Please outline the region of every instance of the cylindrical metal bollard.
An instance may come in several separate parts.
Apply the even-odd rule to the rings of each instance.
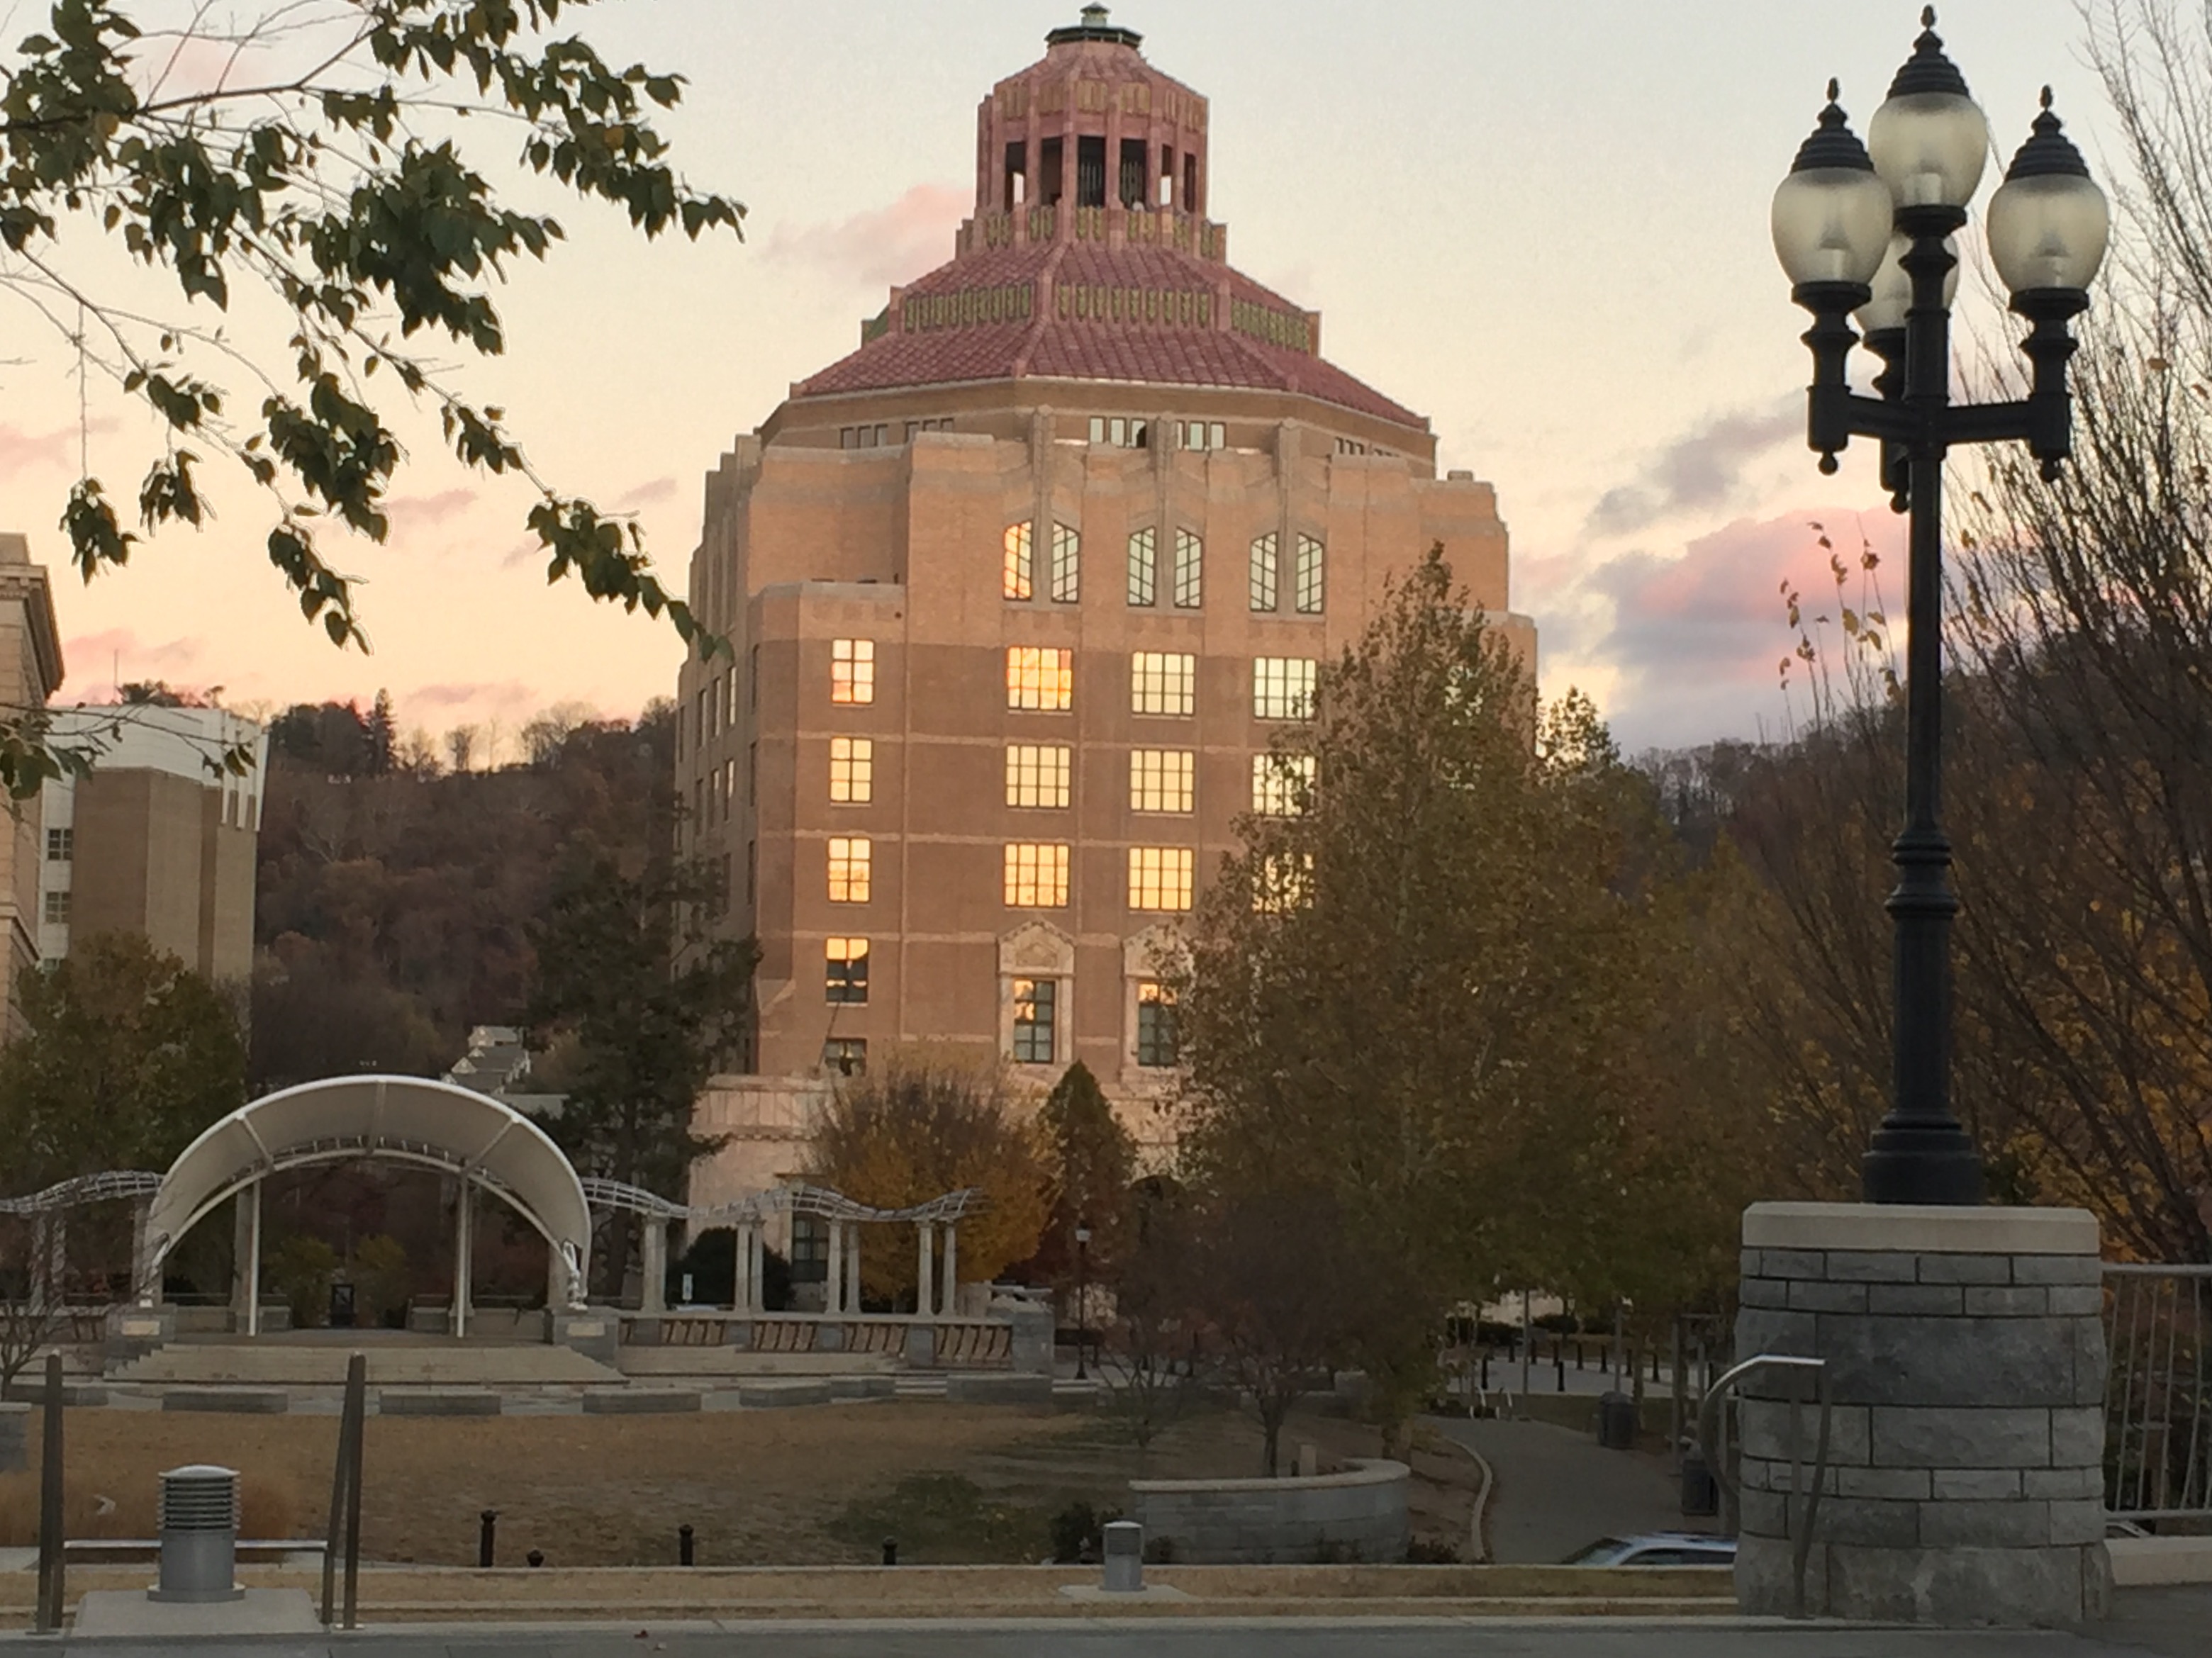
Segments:
[[[1103,1553],[1103,1588],[1107,1592],[1132,1593],[1142,1591],[1143,1528],[1139,1523],[1127,1520],[1108,1522],[1102,1529]]]
[[[241,1599],[245,1591],[234,1583],[239,1509],[238,1475],[234,1470],[210,1465],[191,1465],[161,1474],[159,1580],[148,1596],[155,1601],[198,1603]]]
[[[678,1526],[678,1544],[679,1563],[680,1566],[690,1567],[695,1564],[695,1531],[692,1526],[687,1523]]]
[[[897,1545],[895,1539],[887,1537],[882,1542],[882,1564],[888,1567],[897,1565]]]
[[[526,1558],[527,1565],[532,1569],[542,1568],[544,1564],[545,1557],[542,1551],[534,1548],[527,1552]]]
[[[497,1509],[487,1509],[480,1512],[479,1568],[490,1569],[495,1565]]]
[[[1717,1481],[1702,1447],[1692,1442],[1681,1455],[1680,1510],[1685,1516],[1708,1517],[1718,1515],[1719,1494]]]

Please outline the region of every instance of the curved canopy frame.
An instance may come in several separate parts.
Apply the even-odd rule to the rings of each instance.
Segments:
[[[151,1197],[158,1192],[162,1177],[151,1172],[121,1170],[79,1176],[60,1181],[40,1191],[18,1197],[0,1199],[0,1215],[30,1216],[48,1213],[75,1206],[111,1200]]]
[[[361,1157],[402,1162],[460,1176],[497,1194],[536,1229],[565,1266],[570,1305],[580,1305],[590,1244],[591,1220],[582,1184],[567,1157],[538,1126],[497,1099],[454,1084],[415,1078],[356,1076],[310,1082],[253,1101],[210,1127],[185,1149],[160,1181],[147,1219],[145,1270],[151,1275],[188,1230],[240,1191],[284,1169]]]

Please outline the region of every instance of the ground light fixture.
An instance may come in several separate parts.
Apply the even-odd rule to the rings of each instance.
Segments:
[[[1972,1205],[1986,1197],[1981,1157],[1949,1103],[1952,1006],[1948,933],[1959,904],[1950,878],[1951,846],[1941,826],[1942,472],[1950,447],[1996,441],[2024,441],[2050,481],[2071,452],[2070,320],[2084,310],[2109,237],[2109,206],[2051,108],[2050,90],[1986,211],[1986,243],[2014,312],[2032,325],[2021,345],[2033,369],[2027,396],[2011,402],[1955,405],[1949,396],[1950,312],[1959,271],[1955,233],[1966,224],[1990,145],[1988,123],[1942,47],[1932,6],[1922,12],[1923,31],[1860,143],[1840,106],[1837,83],[1772,203],[1772,240],[1797,304],[1811,313],[1808,440],[1828,474],[1853,435],[1881,441],[1881,483],[1910,520],[1906,697],[1906,821],[1892,849],[1899,883],[1885,905],[1894,923],[1893,1103],[1863,1159],[1863,1191],[1868,1202]],[[1870,397],[1852,391],[1848,373],[1851,348],[1863,343],[1882,363]]]

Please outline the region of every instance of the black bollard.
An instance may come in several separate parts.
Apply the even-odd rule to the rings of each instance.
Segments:
[[[479,1569],[491,1569],[495,1564],[495,1542],[497,1510],[487,1508],[480,1512]]]
[[[679,1526],[678,1532],[679,1565],[690,1568],[695,1563],[695,1533],[693,1526],[687,1523]]]
[[[528,1552],[526,1558],[527,1565],[533,1569],[540,1568],[544,1564],[545,1557],[542,1551],[533,1548]]]
[[[886,1537],[882,1542],[882,1564],[888,1567],[897,1565],[897,1545],[895,1539]]]

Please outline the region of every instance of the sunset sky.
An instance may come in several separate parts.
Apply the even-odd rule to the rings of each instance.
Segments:
[[[1825,580],[1811,522],[1894,554],[1901,537],[1875,494],[1865,445],[1825,481],[1802,445],[1803,325],[1767,243],[1767,202],[1835,74],[1861,134],[1918,27],[1905,0],[1402,0],[1363,8],[1315,0],[1116,4],[1114,21],[1145,32],[1146,58],[1212,99],[1212,216],[1229,223],[1231,263],[1323,315],[1329,357],[1433,420],[1445,466],[1494,481],[1514,544],[1514,605],[1539,622],[1546,691],[1591,690],[1630,750],[1781,728],[1776,663],[1789,649],[1777,584]],[[994,82],[1042,56],[1044,30],[1074,18],[1077,0],[814,0],[805,7],[717,0],[609,0],[582,15],[604,53],[688,74],[688,103],[661,123],[691,179],[749,203],[748,240],[644,245],[613,214],[525,186],[520,199],[557,212],[570,240],[498,295],[512,333],[506,359],[464,367],[462,384],[509,414],[533,460],[560,487],[636,515],[672,585],[697,537],[702,475],[800,378],[849,351],[889,287],[942,263],[970,202],[975,104]],[[264,557],[264,506],[225,482],[211,528],[165,532],[88,588],[66,567],[57,521],[79,461],[76,354],[32,311],[0,289],[0,529],[21,529],[53,572],[72,697],[99,697],[119,677],[217,687],[238,707],[392,691],[404,726],[496,723],[508,744],[525,718],[556,701],[625,715],[672,689],[678,649],[665,626],[592,605],[573,584],[548,589],[526,529],[527,486],[473,477],[441,458],[434,426],[411,423],[389,545],[326,544],[334,562],[366,580],[360,603],[375,654],[340,653],[305,623]],[[2000,164],[2023,139],[2045,82],[2101,179],[2112,179],[2111,130],[2073,0],[1949,0],[1938,27],[1992,123]],[[150,425],[112,390],[92,387],[86,436],[92,468],[127,501],[156,445]],[[2001,347],[2008,327],[1980,294],[1970,236],[1966,325]],[[9,39],[36,25],[43,3],[0,5]],[[512,141],[484,126],[467,133],[489,161]]]

